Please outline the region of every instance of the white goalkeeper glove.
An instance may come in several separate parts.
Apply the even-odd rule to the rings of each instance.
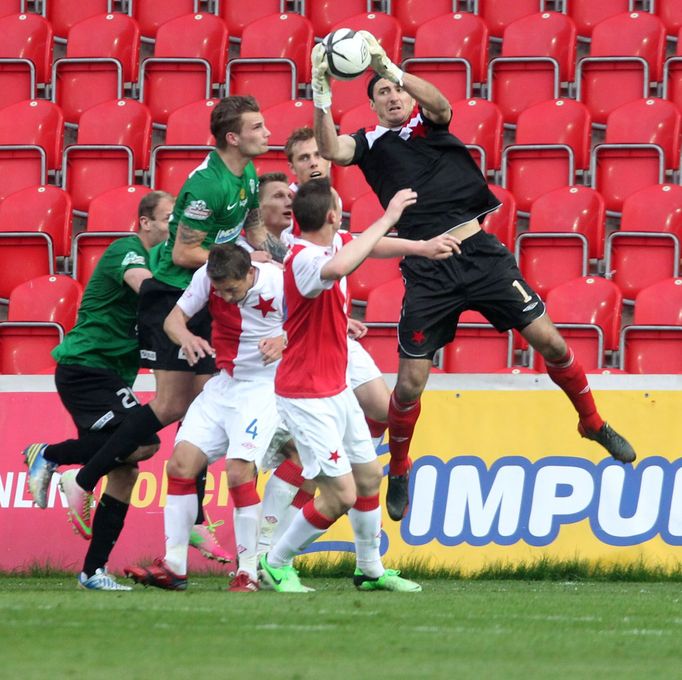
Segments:
[[[312,74],[311,85],[312,89],[314,106],[326,113],[331,108],[331,93],[325,47],[322,43],[318,43],[313,49],[311,53],[312,69]]]
[[[361,36],[367,44],[371,58],[371,66],[376,73],[392,82],[401,86],[403,85],[403,80],[404,72],[389,59],[385,51],[374,36],[369,32],[364,30],[360,30],[356,33]]]

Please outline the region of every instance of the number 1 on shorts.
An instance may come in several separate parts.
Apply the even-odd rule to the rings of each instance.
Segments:
[[[532,296],[529,295],[518,280],[513,280],[512,286],[516,288],[522,296],[524,303],[528,303],[532,300]]]

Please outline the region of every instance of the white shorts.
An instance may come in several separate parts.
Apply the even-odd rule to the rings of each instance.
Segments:
[[[348,338],[348,357],[347,382],[353,391],[360,386],[377,378],[382,377],[382,374],[371,356],[358,341]]]
[[[274,433],[281,423],[276,404],[273,382],[235,380],[223,370],[207,382],[202,391],[191,404],[176,436],[175,442],[186,441],[201,449],[211,463],[223,457],[254,462],[259,469]]]
[[[346,388],[342,393],[331,397],[308,399],[294,399],[277,396],[277,407],[282,418],[294,438],[303,467],[303,478],[312,479],[320,475],[335,477],[351,473],[351,465],[369,463],[376,459],[376,454],[364,416],[355,396],[350,388]]]

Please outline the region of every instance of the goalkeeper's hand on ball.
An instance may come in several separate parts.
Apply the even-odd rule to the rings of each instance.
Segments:
[[[376,73],[394,83],[401,86],[403,85],[403,80],[404,72],[389,59],[385,51],[374,36],[369,32],[364,30],[360,30],[356,33],[361,36],[367,44],[371,57],[371,66]]]
[[[322,110],[326,113],[331,107],[331,92],[329,78],[328,65],[325,47],[322,43],[318,43],[311,52],[312,70],[311,86],[313,95],[313,102],[315,107]]]

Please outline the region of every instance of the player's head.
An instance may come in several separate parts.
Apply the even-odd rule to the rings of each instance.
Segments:
[[[341,220],[341,213],[338,194],[331,186],[328,178],[321,178],[311,180],[301,185],[293,200],[293,207],[294,215],[302,233],[320,231],[326,224],[331,224],[334,230],[338,230]]]
[[[167,239],[168,235],[168,227],[175,203],[175,198],[169,193],[162,191],[152,191],[144,196],[141,200],[138,206],[138,214],[139,230],[141,234],[145,236],[148,241],[150,246],[155,245]]]
[[[271,132],[265,127],[265,122],[257,102],[252,96],[235,96],[224,97],[212,110],[210,122],[210,129],[216,141],[216,147],[220,150],[236,150],[242,155],[250,158],[266,152],[268,148],[268,139]]]
[[[381,125],[385,127],[397,127],[408,121],[415,106],[415,101],[409,93],[400,86],[376,74],[369,80],[367,91],[371,107],[375,112]]]
[[[249,253],[243,248],[233,243],[225,243],[221,244],[214,244],[210,249],[207,262],[207,274],[217,295],[229,303],[237,303],[244,299],[254,282],[255,274]]]
[[[268,230],[277,236],[291,224],[292,214],[292,205],[293,193],[290,188],[287,176],[281,172],[271,172],[259,176],[259,203],[263,222]]]
[[[302,184],[311,179],[329,176],[330,162],[321,156],[314,135],[313,129],[309,127],[302,127],[294,130],[285,143],[285,149],[290,168],[295,175],[298,183]]]

